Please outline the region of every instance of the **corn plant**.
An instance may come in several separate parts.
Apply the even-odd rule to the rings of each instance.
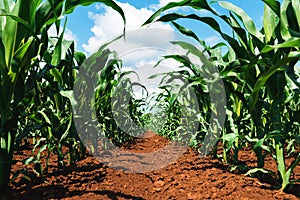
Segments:
[[[220,15],[204,0],[193,1],[185,0],[178,2],[171,2],[157,11],[147,20],[145,24],[157,21],[170,22],[182,33],[191,36],[199,41],[195,33],[174,22],[179,19],[194,20],[208,25],[214,30],[220,34],[228,48],[227,52],[214,59],[226,86],[230,100],[228,117],[237,120],[241,115],[248,123],[250,115],[250,123],[243,126],[236,125],[238,121],[233,121],[230,131],[224,134],[223,139],[232,141],[240,138],[239,130],[251,131],[242,137],[252,144],[257,157],[257,171],[263,171],[265,156],[270,153],[276,161],[282,190],[286,189],[290,182],[290,174],[300,161],[299,152],[295,155],[291,165],[287,166],[285,162],[285,154],[286,146],[299,146],[299,139],[299,118],[299,84],[295,69],[296,64],[299,60],[300,32],[300,5],[298,0],[285,0],[281,3],[275,0],[263,0],[265,5],[263,29],[258,30],[253,21],[240,7],[224,1],[216,2],[222,7],[228,10],[229,15]],[[190,14],[170,13],[160,16],[165,10],[181,6],[187,6],[197,10],[205,9],[232,29],[233,34],[230,35],[222,31],[220,23],[212,17]],[[214,55],[212,49],[204,46],[208,52]],[[238,149],[238,140],[234,143]],[[219,43],[218,46],[224,46],[224,43]]]
[[[62,1],[54,0],[43,1],[39,0],[5,0],[0,2],[0,84],[0,118],[1,122],[0,129],[0,189],[1,191],[7,188],[9,181],[13,153],[16,148],[16,135],[22,136],[19,129],[18,125],[20,121],[24,121],[22,113],[32,103],[32,99],[36,93],[31,90],[37,89],[31,85],[36,83],[35,80],[38,70],[42,67],[40,64],[42,59],[48,61],[49,38],[47,32],[52,24],[58,29],[60,25],[60,20],[63,15],[72,13],[76,6],[81,5],[88,5],[95,2],[101,2],[111,7],[122,15],[124,20],[124,14],[120,7],[116,5],[113,1],[96,1],[66,0]],[[59,67],[61,63],[61,45],[57,45],[52,54],[50,63],[53,68]],[[51,71],[54,75],[59,72],[55,69]],[[61,36],[58,40],[62,40]]]
[[[134,97],[133,87],[138,87],[146,88],[139,83],[130,81],[127,75],[135,72],[122,72],[122,61],[115,52],[110,50],[107,46],[121,37],[119,37],[100,47],[98,51],[83,62],[76,79],[73,91],[66,91],[69,93],[68,97],[73,103],[74,118],[77,130],[80,132],[81,139],[91,153],[97,155],[99,149],[108,149],[120,146],[126,142],[131,140],[134,136],[145,132],[144,126],[147,121],[146,115],[144,115],[145,109],[141,108],[145,105],[145,100]]]
[[[106,66],[102,69],[98,79],[95,101],[95,107],[97,114],[97,118],[100,124],[102,130],[105,137],[109,138],[114,144],[119,146],[132,138],[131,134],[132,135],[138,134],[144,131],[142,130],[135,130],[133,125],[139,122],[138,118],[142,115],[138,110],[140,105],[133,97],[133,92],[132,87],[134,84],[125,75],[129,72],[121,73],[122,64],[117,62],[116,63],[112,61],[110,64]],[[130,135],[126,134],[130,132]]]
[[[204,80],[215,79],[214,74],[210,77],[206,76],[204,71],[198,65],[192,64],[187,55],[165,55],[158,63],[158,64],[162,61],[168,59],[173,59],[181,64],[176,71],[166,73],[153,75],[154,78],[159,75],[163,76],[159,87],[164,91],[159,93],[155,99],[154,110],[153,123],[156,131],[162,135],[171,139],[179,141],[185,145],[189,145],[195,149],[199,148],[199,144],[204,141],[205,135],[204,133],[212,130],[207,130],[213,127],[212,118],[212,112],[213,108],[209,94],[209,90],[212,90],[212,83],[206,84]],[[184,50],[190,50],[195,54],[202,56],[202,53],[195,48],[190,44],[183,42],[173,42],[174,45],[177,45]],[[205,142],[212,143],[216,142],[215,138],[211,137]],[[184,84],[180,85],[176,84],[174,85],[173,81],[179,81]],[[209,67],[204,69],[215,71]],[[211,145],[203,146],[203,149]]]
[[[55,153],[58,157],[58,167],[64,166],[64,160],[67,155],[70,163],[77,161],[84,152],[83,146],[80,142],[79,138],[76,133],[73,123],[70,101],[61,95],[62,90],[69,90],[73,88],[74,81],[76,77],[76,73],[78,66],[80,66],[85,57],[85,55],[79,52],[75,52],[74,47],[74,42],[65,40],[63,39],[64,29],[61,34],[53,38],[49,38],[49,47],[45,53],[46,57],[41,61],[46,63],[42,69],[38,69],[32,73],[36,73],[34,81],[35,89],[33,94],[35,97],[31,104],[34,105],[28,112],[26,118],[29,122],[31,124],[39,125],[39,138],[37,142],[39,145],[32,143],[42,150],[47,147],[48,153],[45,170],[38,167],[38,174],[42,174],[47,171],[48,160],[50,157],[50,153]],[[51,62],[55,57],[53,52],[59,49],[61,53],[60,61],[55,67]],[[40,166],[39,159],[35,159],[31,157],[25,161],[28,163],[33,162],[38,166]],[[65,146],[69,148],[69,152],[63,154],[62,147]]]

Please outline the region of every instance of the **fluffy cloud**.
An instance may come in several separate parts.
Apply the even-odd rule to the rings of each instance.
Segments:
[[[99,46],[110,39],[114,38],[118,35],[122,34],[123,28],[123,22],[121,16],[116,13],[113,9],[109,7],[105,7],[97,5],[96,7],[98,10],[103,9],[104,12],[100,14],[89,12],[88,14],[90,19],[93,19],[94,25],[91,30],[93,32],[93,36],[89,38],[87,44],[81,45],[86,52],[91,53],[97,50]],[[148,8],[141,8],[139,9],[127,3],[123,3],[117,2],[119,6],[123,9],[126,19],[126,30],[128,31],[136,29],[141,28],[141,26],[154,12],[151,6]],[[161,23],[156,23],[150,26],[153,28],[159,28],[171,30],[173,29],[170,25]],[[165,0],[161,0],[162,5],[168,2]]]
[[[95,52],[99,47],[103,43],[123,33],[123,22],[121,17],[116,11],[109,7],[107,7],[102,4],[96,4],[95,7],[100,13],[89,12],[88,17],[93,21],[94,25],[91,29],[93,36],[90,37],[86,43],[82,45],[84,51],[88,54]],[[158,9],[166,5],[171,2],[182,1],[180,0],[159,0],[159,3],[150,5],[147,7],[137,8],[132,5],[128,3],[116,2],[123,10],[125,14],[126,20],[126,30],[128,31],[137,29],[141,28],[141,25]],[[152,28],[159,28],[171,30],[175,30],[168,24],[157,22],[149,26]],[[211,37],[206,39],[209,45],[210,44],[214,43],[220,39],[215,37]],[[205,10],[199,10],[199,15],[208,15],[209,12]],[[184,7],[186,8],[180,8],[181,10],[190,11],[191,8]],[[172,8],[169,12],[174,11]]]
[[[214,46],[215,45],[222,40],[221,39],[221,38],[216,36],[212,36],[205,39],[206,44],[211,45],[209,46]]]
[[[166,5],[171,2],[178,2],[182,0],[161,0],[158,2],[160,3],[153,6],[159,8],[160,8]]]

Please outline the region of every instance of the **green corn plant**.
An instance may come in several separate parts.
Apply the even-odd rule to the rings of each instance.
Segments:
[[[74,47],[74,42],[65,40],[63,39],[64,33],[64,29],[59,36],[54,38],[49,38],[50,42],[49,48],[45,53],[46,55],[42,61],[46,63],[43,68],[36,71],[36,75],[34,81],[35,88],[34,93],[35,98],[31,104],[37,106],[29,111],[26,118],[33,124],[39,125],[39,140],[46,141],[39,146],[42,150],[45,145],[48,154],[45,169],[43,169],[43,173],[47,171],[48,162],[50,157],[50,153],[55,153],[58,157],[58,167],[63,167],[65,157],[68,156],[68,162],[73,163],[79,159],[83,154],[84,150],[76,133],[73,123],[73,118],[71,110],[71,105],[69,100],[60,94],[64,94],[64,90],[69,90],[73,88],[75,78],[77,69],[82,63],[85,57],[84,53],[75,52]],[[64,146],[68,147],[69,151],[63,154],[62,147]],[[61,61],[56,66],[51,62],[56,59]],[[39,160],[35,160],[31,157],[27,161],[29,164],[29,160],[34,161],[39,166]],[[54,51],[60,51],[62,54],[55,54]],[[59,55],[59,59],[55,58]]]
[[[101,2],[111,7],[122,15],[125,23],[124,14],[120,7],[113,1],[99,1],[63,0],[65,1],[51,0],[46,1],[38,0],[5,0],[0,2],[0,100],[0,118],[1,122],[0,127],[0,190],[5,190],[8,186],[13,153],[16,148],[16,136],[18,133],[18,124],[22,117],[22,113],[31,101],[33,97],[31,92],[35,89],[30,81],[35,78],[36,70],[41,67],[39,64],[42,58],[48,55],[45,53],[48,48],[49,40],[47,32],[52,24],[58,28],[60,19],[63,15],[72,13],[76,6],[81,5],[88,5],[95,2]],[[53,60],[50,62],[55,66],[59,64],[61,52],[58,49],[53,52]]]
[[[181,109],[180,104],[178,100],[178,95],[172,91],[172,89],[167,86],[160,86],[160,89],[162,89],[166,92],[162,92],[158,94],[155,100],[156,103],[153,105],[156,110],[154,114],[155,118],[153,119],[156,120],[151,123],[156,124],[155,131],[156,132],[164,137],[171,139],[173,139],[181,133],[178,133],[177,129],[180,128],[181,122],[180,117],[181,119]]]
[[[186,55],[165,55],[157,64],[167,59],[173,59],[181,64],[177,71],[166,73],[153,75],[152,77],[162,76],[162,80],[159,87],[164,91],[158,94],[155,100],[157,103],[153,105],[156,110],[154,113],[154,118],[153,124],[159,124],[160,126],[156,128],[158,133],[173,140],[178,140],[184,144],[196,149],[199,148],[199,143],[203,142],[205,134],[203,134],[209,127],[211,115],[211,104],[209,96],[208,87],[204,81],[203,74],[199,68],[199,66],[192,64]],[[189,43],[173,42],[174,44],[179,46],[184,49],[188,49]],[[170,83],[177,80],[186,82],[185,84],[178,86]],[[189,93],[189,89],[195,93],[193,94]],[[164,120],[164,124],[160,123]],[[196,132],[191,132],[192,129]],[[178,88],[178,92],[176,89],[173,88]]]
[[[133,92],[133,87],[138,86],[145,89],[144,86],[136,82],[131,82],[127,75],[134,72],[130,71],[122,72],[122,62],[118,57],[118,55],[107,48],[107,45],[116,40],[116,39],[104,45],[94,54],[83,63],[75,82],[76,86],[73,91],[67,91],[73,94],[68,96],[74,103],[75,120],[80,131],[87,133],[81,138],[93,154],[97,155],[99,149],[113,148],[110,143],[119,146],[132,139],[134,135],[140,134],[145,131],[142,127],[144,126],[144,112],[141,106],[145,106],[145,99],[135,99]],[[99,141],[103,142],[99,147]]]
[[[229,94],[236,95],[232,104],[235,114],[239,115],[242,105],[251,116],[251,132],[247,136],[249,142],[254,142],[253,149],[257,156],[257,169],[264,168],[264,158],[269,152],[276,159],[281,183],[280,189],[285,190],[290,183],[290,174],[299,162],[299,154],[295,155],[294,160],[290,166],[286,166],[284,158],[285,152],[285,148],[291,137],[295,138],[299,136],[299,132],[297,128],[291,130],[288,126],[297,126],[298,112],[297,108],[289,109],[286,102],[289,96],[295,96],[299,99],[299,82],[295,78],[295,66],[299,59],[300,34],[299,29],[300,20],[299,16],[299,1],[295,0],[285,0],[281,3],[275,0],[262,0],[265,4],[264,23],[261,30],[257,29],[254,22],[243,10],[229,2],[221,1],[217,3],[222,7],[229,11],[229,15],[220,15],[211,7],[207,1],[203,0],[190,1],[186,0],[178,2],[171,2],[154,13],[145,23],[146,25],[155,21],[170,22],[182,33],[197,39],[194,32],[178,25],[175,21],[179,19],[185,19],[194,20],[208,25],[214,30],[219,33],[224,40],[228,45],[228,51],[223,58],[216,59],[216,63],[220,69],[225,84],[229,90]],[[170,13],[160,16],[165,10],[180,6],[187,6],[197,10],[205,9],[229,26],[233,32],[232,36],[222,31],[220,23],[212,17],[203,17],[196,14],[188,14]],[[295,85],[295,89],[290,89],[287,82],[291,82]],[[289,113],[289,123],[284,123],[288,120],[283,117],[285,113]],[[296,146],[298,141],[293,140]],[[233,80],[233,74],[237,76]],[[242,129],[248,130],[248,126]],[[274,147],[274,152],[270,149]]]
[[[136,97],[134,93],[133,88],[140,87],[147,92],[147,89],[141,84],[137,82],[133,82],[125,75],[130,74],[135,72],[130,71],[128,72],[122,72],[120,78],[118,79],[118,83],[113,92],[113,96],[116,96],[111,101],[114,118],[118,125],[122,123],[121,131],[129,133],[133,136],[136,136],[144,132],[145,132],[143,118],[145,111],[146,101],[145,103],[145,98],[140,98]]]

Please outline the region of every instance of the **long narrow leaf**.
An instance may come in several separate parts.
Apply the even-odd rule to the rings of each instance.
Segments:
[[[199,10],[204,9],[209,11],[215,14],[217,14],[208,4],[206,0],[196,0],[192,1],[188,0],[182,0],[184,1],[176,2],[171,2],[169,3],[165,6],[156,11],[143,25],[144,26],[153,22],[161,15],[161,13],[170,9],[178,7],[189,6],[191,7]]]
[[[259,92],[260,92],[262,87],[265,86],[266,83],[272,75],[278,71],[284,70],[282,66],[277,66],[279,67],[274,67],[270,69],[261,75],[257,81],[253,89],[251,96],[250,105],[250,109],[254,110],[257,108],[255,107],[258,100]]]
[[[269,42],[274,35],[275,31],[275,29],[279,21],[279,18],[277,18],[275,13],[274,12],[269,6],[265,5],[264,10],[264,16],[263,21],[264,31],[266,39],[266,42]]]
[[[7,70],[8,72],[5,60],[5,48],[1,37],[0,39],[0,72],[1,74],[5,74],[6,72]]]
[[[52,59],[51,62],[52,65],[57,66],[61,60],[62,54],[62,43],[63,39],[66,26],[67,20],[65,20],[65,21],[62,33],[60,35],[55,46]]]
[[[234,50],[239,57],[242,58],[248,58],[248,54],[246,54],[247,50],[241,46],[239,44],[237,40],[236,40],[232,37],[228,35],[223,32],[222,31],[219,24],[218,23],[214,18],[210,17],[201,17],[197,15],[193,14],[188,15],[184,15],[175,13],[169,13],[171,14],[167,14],[158,19],[157,21],[161,21],[166,22],[172,21],[183,18],[197,20],[204,23],[208,25],[220,34],[223,38],[223,39],[227,41]]]
[[[298,26],[300,27],[300,1],[298,0],[292,0],[292,3],[293,9],[295,13],[297,22],[298,22]]]
[[[293,38],[289,38],[286,42],[280,44],[274,45],[267,45],[263,48],[261,52],[264,53],[266,53],[272,50],[282,48],[287,48],[300,47],[300,38],[292,37]]]
[[[116,11],[120,14],[123,20],[125,26],[126,22],[125,15],[122,9],[112,0],[66,0],[65,5],[65,13],[68,14],[72,13],[76,7],[80,5],[85,6],[92,4],[97,2],[102,3],[110,7]]]
[[[291,36],[289,32],[289,26],[287,16],[287,9],[289,5],[290,1],[288,0],[283,0],[282,9],[281,7],[280,16],[281,33],[282,38],[285,40],[287,40],[291,38]]]
[[[276,0],[262,0],[265,4],[269,6],[278,17],[280,17],[280,2],[279,2]]]
[[[221,1],[220,3],[219,1],[219,5],[226,9],[227,9],[236,14],[243,23],[248,32],[262,41],[263,40],[263,36],[257,29],[254,22],[253,21],[247,14],[246,12],[245,12],[240,8],[229,2],[224,1]]]
[[[37,40],[38,38],[35,33],[33,28],[32,28],[30,24],[21,18],[15,15],[8,13],[7,14],[4,10],[0,10],[0,16],[4,16],[9,17],[19,23],[20,23],[26,27],[27,29],[31,34],[31,36],[35,37]]]

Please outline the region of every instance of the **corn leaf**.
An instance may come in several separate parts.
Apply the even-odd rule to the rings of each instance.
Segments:
[[[72,106],[76,106],[77,104],[77,102],[74,96],[74,92],[71,90],[67,90],[69,91],[60,91],[60,94],[65,97],[69,99],[71,103]]]
[[[7,18],[6,20],[7,20],[3,34],[4,34],[3,41],[4,45],[7,50],[5,53],[6,66],[11,70],[11,63],[13,58],[13,54],[15,50],[15,44],[17,33],[17,21],[16,21],[11,18]],[[13,15],[17,14],[19,11],[19,7],[20,1],[18,1],[14,8],[12,12]]]
[[[257,29],[254,22],[253,21],[246,12],[245,12],[240,8],[229,2],[224,1],[220,1],[222,2],[219,2],[219,5],[224,8],[229,10],[237,15],[238,17],[243,23],[247,31],[252,35],[256,37],[261,41],[263,41],[263,36]]]
[[[289,38],[287,41],[286,41],[280,44],[274,45],[267,45],[262,49],[261,53],[266,53],[275,49],[283,48],[287,48],[300,47],[300,38],[294,37]]]
[[[297,22],[298,22],[298,26],[300,27],[300,1],[298,0],[292,0],[292,3],[293,9],[295,13]]]
[[[5,12],[7,11],[1,10],[0,11],[0,16],[5,16],[11,18],[11,19],[16,21],[16,22],[20,23],[25,26],[25,27],[31,34],[32,37],[33,35],[36,39],[37,37],[33,29],[29,23],[21,18],[13,14],[7,13]]]
[[[201,17],[197,15],[193,14],[189,15],[185,15],[174,13],[169,13],[171,14],[167,14],[158,19],[157,21],[167,22],[172,21],[179,19],[185,18],[188,19],[192,19],[200,21],[208,25],[220,34],[223,38],[225,40],[229,43],[239,57],[244,58],[248,58],[248,54],[244,52],[247,52],[247,50],[239,45],[238,41],[237,41],[232,37],[223,32],[222,31],[219,24],[218,23],[214,18],[210,17]]]
[[[177,23],[172,21],[173,26],[174,25],[177,30],[178,30],[183,34],[193,38],[199,42],[203,45],[205,45],[204,41],[201,41],[194,32],[189,29],[186,28]]]
[[[5,48],[1,37],[0,39],[0,72],[1,74],[5,74],[7,72],[7,68],[5,60]]]
[[[255,85],[251,94],[250,104],[250,108],[251,110],[255,110],[256,108],[256,104],[258,100],[259,94],[260,91],[263,86],[265,86],[266,83],[272,75],[278,71],[284,70],[282,66],[281,65],[277,67],[273,67],[261,75],[255,84]]]
[[[92,4],[97,2],[102,3],[110,7],[116,11],[120,14],[123,20],[125,26],[126,22],[125,15],[123,11],[114,1],[110,0],[66,0],[65,5],[65,14],[69,14],[73,12],[76,7],[80,5],[85,6]]]
[[[280,17],[280,2],[279,2],[276,0],[262,0],[266,5],[270,7],[277,16]]]
[[[176,2],[171,2],[169,3],[165,6],[156,11],[142,26],[144,26],[151,23],[155,21],[155,19],[159,17],[161,14],[163,12],[170,9],[178,7],[189,6],[199,10],[204,9],[209,11],[215,14],[217,13],[208,5],[208,4],[206,0],[196,0],[192,1],[188,0],[182,0],[184,1]]]
[[[65,21],[62,33],[61,34],[58,39],[56,44],[54,50],[51,62],[52,65],[57,66],[61,60],[62,54],[62,43],[63,39],[66,26],[67,20],[65,20]]]
[[[287,11],[290,1],[288,0],[283,0],[283,2],[280,13],[280,19],[281,31],[281,35],[284,40],[287,40],[291,38],[292,37],[289,32],[289,26],[287,16]]]
[[[266,38],[266,42],[269,42],[274,35],[275,31],[275,29],[279,21],[279,20],[274,12],[269,6],[265,5],[264,8],[264,12],[263,23],[265,36]]]

